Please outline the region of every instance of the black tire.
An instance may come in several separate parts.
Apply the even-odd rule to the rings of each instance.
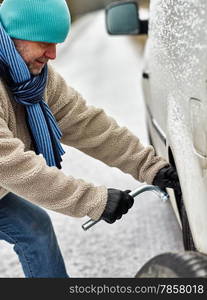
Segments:
[[[189,251],[179,253],[170,253],[172,252],[161,254],[156,256],[150,260],[139,270],[135,276],[135,278],[207,278],[207,256],[203,254],[197,252]]]
[[[187,215],[183,201],[182,199],[181,215],[182,229],[183,239],[184,249],[187,251],[197,251],[197,250],[194,243],[191,231],[189,224]]]
[[[187,251],[197,251],[196,247],[194,243],[193,238],[189,224],[187,215],[183,199],[184,198],[180,195],[178,196],[175,191],[175,193],[176,199],[180,216],[181,220],[182,228],[182,232],[184,249]]]

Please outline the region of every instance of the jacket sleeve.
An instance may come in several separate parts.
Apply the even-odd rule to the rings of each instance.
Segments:
[[[160,169],[168,164],[166,160],[156,155],[152,146],[144,147],[136,136],[131,133],[126,127],[120,127],[114,119],[109,116],[107,116],[103,109],[98,108],[86,105],[85,101],[79,93],[69,86],[66,83],[60,74],[51,69],[51,81],[56,83],[52,85],[56,88],[52,90],[51,100],[53,112],[63,134],[61,142],[66,145],[74,147],[91,156],[103,162],[112,167],[116,167],[126,173],[128,173],[141,182],[145,182],[151,184],[155,175]]]
[[[10,131],[4,117],[3,110],[0,104],[0,185],[7,190],[16,194],[31,202],[57,212],[71,216],[79,217],[88,216],[95,220],[99,218],[103,211],[106,204],[107,196],[107,192],[106,187],[102,186],[97,187],[80,179],[75,179],[71,176],[67,176],[60,170],[55,167],[49,167],[42,155],[38,155],[32,151],[25,151],[24,144],[20,139],[14,137],[12,132]]]

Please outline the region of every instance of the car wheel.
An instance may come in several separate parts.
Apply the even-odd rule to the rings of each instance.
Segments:
[[[171,253],[171,252],[158,255],[151,259],[139,270],[135,276],[135,278],[197,278],[195,277],[203,278],[207,278],[207,256],[203,254],[197,252],[189,251],[179,253]]]
[[[195,251],[197,250],[194,243],[191,231],[189,224],[187,215],[185,207],[183,201],[183,199],[181,199],[182,203],[181,210],[181,217],[182,227],[183,241],[184,247],[186,251],[190,250]]]
[[[175,191],[175,193],[176,199],[180,216],[182,227],[182,232],[184,248],[187,251],[197,251],[197,250],[194,243],[191,231],[189,224],[187,215],[183,199],[182,195],[177,195]]]

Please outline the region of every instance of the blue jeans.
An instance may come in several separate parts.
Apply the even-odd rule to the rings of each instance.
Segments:
[[[14,250],[18,256],[20,262],[22,266],[25,277],[30,278],[66,278],[68,277],[63,259],[56,237],[50,218],[46,211],[38,206],[35,205],[12,193],[9,193],[0,200],[0,240],[4,240],[11,244],[14,244]]]

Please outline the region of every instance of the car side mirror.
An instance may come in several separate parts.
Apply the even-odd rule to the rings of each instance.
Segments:
[[[107,32],[112,35],[134,35],[147,34],[148,32],[148,20],[140,20],[139,15],[139,10],[138,3],[134,1],[116,1],[118,2],[113,2],[106,6],[105,11],[105,19]]]

